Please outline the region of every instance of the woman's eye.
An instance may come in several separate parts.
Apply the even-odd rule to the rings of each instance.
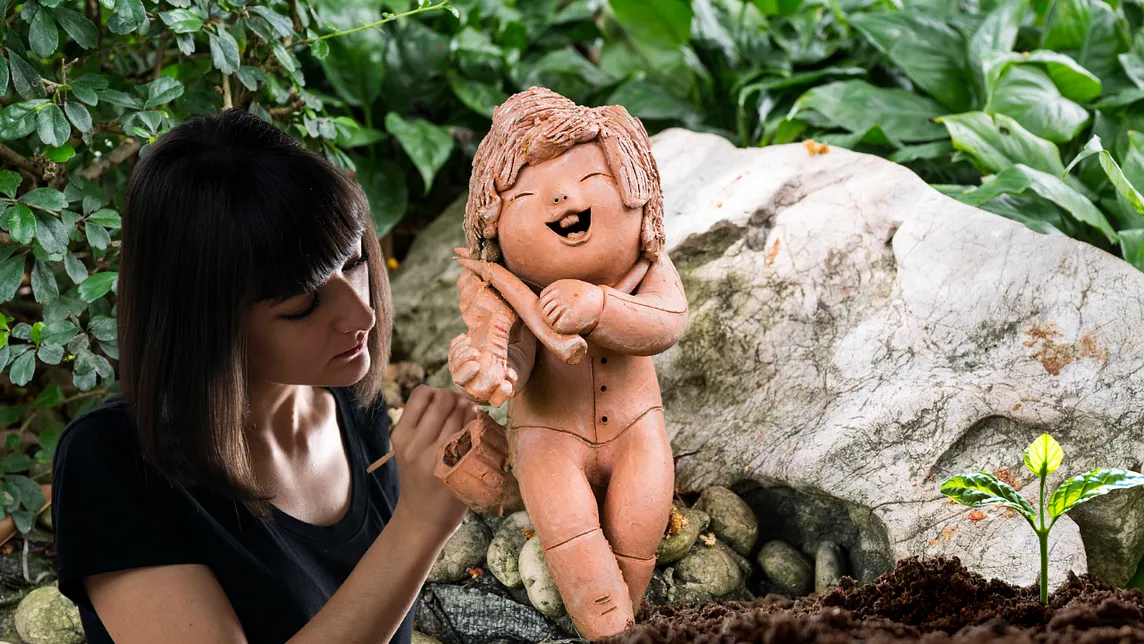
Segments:
[[[295,314],[289,314],[280,316],[284,319],[294,321],[303,319],[309,316],[317,307],[319,299],[317,293],[314,293],[314,297],[310,305],[304,310]]]

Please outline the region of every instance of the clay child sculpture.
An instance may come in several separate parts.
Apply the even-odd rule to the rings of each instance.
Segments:
[[[583,638],[597,640],[629,628],[654,570],[656,550],[669,519],[674,483],[673,460],[652,356],[671,348],[685,329],[689,310],[679,277],[663,248],[663,202],[658,172],[644,126],[621,106],[583,107],[547,89],[534,88],[511,97],[494,112],[491,130],[475,153],[465,225],[468,248],[456,250],[464,271],[459,280],[462,316],[470,330],[450,343],[449,364],[453,381],[478,403],[497,406],[508,399],[508,428],[503,428],[484,414],[443,448],[437,474],[477,511],[501,513],[524,502],[570,617]]]

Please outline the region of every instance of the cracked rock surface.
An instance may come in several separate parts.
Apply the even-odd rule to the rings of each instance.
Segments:
[[[1092,246],[1060,236],[1047,236],[943,196],[905,168],[873,156],[838,149],[812,156],[801,144],[739,150],[720,137],[672,128],[652,139],[665,193],[667,247],[684,283],[691,309],[690,326],[678,344],[656,359],[681,490],[760,485],[845,509],[857,530],[845,544],[864,582],[905,556],[956,555],[972,571],[1019,585],[1037,579],[1036,537],[1021,517],[998,506],[974,512],[941,496],[938,486],[949,476],[981,469],[995,473],[1036,504],[1037,487],[1021,462],[1021,450],[1045,431],[1062,444],[1067,458],[1047,487],[1094,467],[1140,468],[1144,449],[1144,349],[1135,330],[1144,314],[1144,275],[1128,264]],[[418,361],[435,371],[433,383],[448,385],[445,354],[450,338],[465,330],[456,307],[454,247],[462,245],[461,203],[436,221],[417,242],[393,282],[396,315],[395,357]],[[1116,585],[1128,581],[1144,549],[1144,492],[1129,489],[1092,501],[1059,520],[1050,537],[1050,583],[1061,583],[1067,570],[1092,573]],[[760,516],[760,526],[781,526],[785,517]],[[813,553],[816,542],[795,544]]]

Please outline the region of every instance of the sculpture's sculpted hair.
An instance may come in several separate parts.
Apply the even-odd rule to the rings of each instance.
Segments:
[[[488,261],[500,261],[501,255],[497,239],[497,228],[502,206],[501,193],[511,188],[525,165],[536,165],[555,158],[577,144],[595,141],[599,144],[616,179],[622,200],[627,208],[644,207],[641,235],[641,249],[644,257],[654,261],[664,244],[663,219],[663,201],[659,175],[645,128],[621,106],[583,107],[548,89],[535,87],[514,95],[495,109],[490,130],[478,147],[473,163],[466,208],[465,231],[470,256]]]

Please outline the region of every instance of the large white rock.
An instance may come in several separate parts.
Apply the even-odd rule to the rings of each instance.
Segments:
[[[1144,351],[1132,330],[1143,316],[1144,276],[1125,262],[1083,242],[1035,233],[1019,224],[946,198],[905,168],[876,157],[837,149],[812,157],[801,144],[742,150],[715,136],[670,129],[652,140],[665,191],[667,246],[688,290],[692,322],[679,344],[657,358],[680,488],[698,490],[713,484],[734,487],[760,515],[759,543],[779,537],[812,554],[825,539],[841,544],[856,578],[867,580],[903,556],[957,555],[972,571],[1020,584],[1034,583],[1037,575],[1036,538],[1023,519],[999,507],[975,514],[940,495],[938,486],[950,475],[983,469],[1008,475],[1035,504],[1037,491],[1021,462],[1021,450],[1043,431],[1051,432],[1063,445],[1067,459],[1049,485],[1096,466],[1140,469],[1144,440]],[[455,308],[451,248],[462,243],[459,213],[455,209],[416,244],[394,284],[399,330],[396,351],[442,373],[448,339],[464,329]],[[1144,550],[1144,494],[1121,490],[1081,507],[1058,522],[1050,538],[1050,582],[1089,570],[1114,583],[1126,582]],[[414,320],[438,320],[417,330],[399,325]]]

